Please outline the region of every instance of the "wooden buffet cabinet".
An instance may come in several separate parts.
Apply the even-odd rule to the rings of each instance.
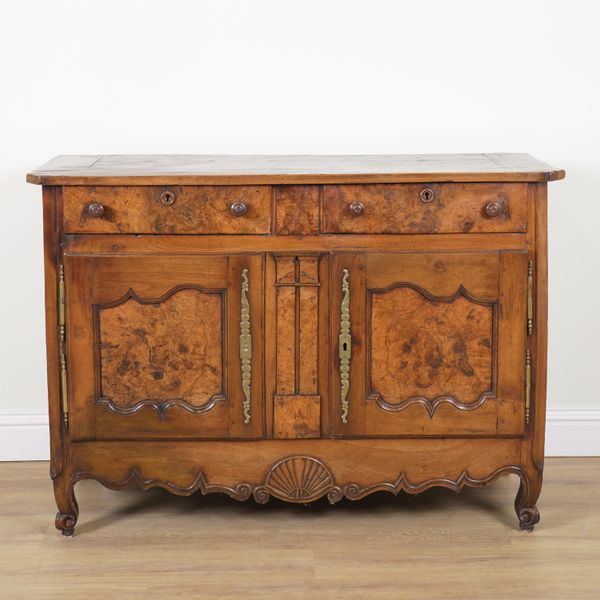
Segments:
[[[268,501],[271,496],[290,502],[357,500],[375,491],[418,493],[436,485],[456,490],[487,485],[501,475],[518,474],[521,482],[514,506],[522,529],[531,530],[540,517],[535,505],[541,490],[544,451],[547,295],[547,181],[564,178],[564,173],[523,154],[411,156],[60,156],[27,176],[29,182],[43,185],[47,351],[52,475],[58,510],[56,527],[71,536],[79,515],[73,484],[90,477],[113,489],[159,486],[177,494],[222,492],[238,500]]]

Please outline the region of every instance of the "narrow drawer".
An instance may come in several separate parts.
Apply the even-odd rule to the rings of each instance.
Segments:
[[[64,229],[66,233],[178,234],[269,234],[271,227],[271,186],[99,186],[95,187],[79,186],[64,186],[63,192]]]
[[[525,232],[527,228],[527,183],[502,183],[445,183],[441,184],[386,184],[364,185],[325,185],[323,191],[322,233],[399,234],[494,232]]]

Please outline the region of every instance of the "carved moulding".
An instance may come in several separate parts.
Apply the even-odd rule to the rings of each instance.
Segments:
[[[97,475],[91,472],[77,472],[73,479],[73,484],[83,479],[93,479],[109,489],[120,490],[134,484],[144,491],[156,487],[164,489],[176,495],[187,496],[199,491],[203,494],[216,493],[224,493],[239,501],[247,500],[251,496],[252,487],[249,483],[241,482],[232,487],[208,483],[203,471],[199,471],[193,481],[188,486],[180,486],[169,481],[144,477],[140,469],[133,467],[123,480],[115,481]]]
[[[203,494],[223,493],[238,501],[244,501],[253,496],[256,502],[266,504],[272,496],[290,503],[309,503],[325,496],[332,505],[345,498],[354,501],[376,492],[385,491],[397,495],[401,492],[417,494],[434,487],[442,487],[458,492],[465,487],[482,487],[491,483],[500,476],[514,474],[520,476],[520,486],[515,501],[515,509],[521,529],[531,531],[540,518],[537,506],[525,506],[530,490],[530,482],[522,467],[515,465],[500,467],[486,477],[474,478],[465,470],[456,479],[446,478],[434,478],[418,483],[411,482],[403,471],[394,482],[380,482],[365,486],[355,483],[341,486],[337,484],[331,472],[323,462],[311,456],[297,455],[283,458],[270,467],[263,484],[255,486],[247,482],[241,482],[233,486],[210,484],[201,470],[189,485],[181,486],[165,480],[146,478],[137,467],[132,468],[124,479],[115,481],[90,472],[78,472],[72,478],[68,493],[72,514],[56,514],[56,528],[72,531],[78,517],[78,508],[72,489],[76,482],[85,479],[94,479],[109,489],[120,490],[134,483],[143,490],[159,487],[177,495],[187,496],[199,491]]]
[[[448,404],[461,411],[472,411],[481,407],[487,400],[496,398],[496,394],[491,388],[482,392],[474,402],[466,403],[449,394],[445,394],[430,398],[423,395],[413,396],[396,403],[388,402],[377,390],[370,390],[366,400],[375,401],[380,409],[389,412],[401,412],[415,404],[423,406],[431,419],[441,404]],[[498,314],[498,305],[497,301],[478,298],[467,291],[463,285],[459,286],[455,293],[449,296],[435,296],[420,286],[409,282],[396,282],[384,288],[374,288],[368,290],[370,298],[373,294],[380,294],[399,289],[411,289],[430,302],[451,304],[461,296],[473,304],[489,307],[492,311],[492,330],[493,338],[496,338]],[[493,367],[496,361],[492,359],[492,387],[495,387],[494,383],[496,376]],[[495,342],[491,355],[496,353]],[[368,376],[371,380],[371,372],[369,367]]]

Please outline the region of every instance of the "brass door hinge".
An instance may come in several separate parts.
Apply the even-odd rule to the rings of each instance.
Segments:
[[[65,428],[68,428],[69,422],[68,402],[67,379],[66,348],[66,301],[65,290],[64,267],[61,263],[59,267],[58,309],[59,323],[59,343],[60,365],[60,376],[61,398],[62,411]]]
[[[526,424],[529,424],[530,418],[531,391],[531,351],[528,349],[526,349],[525,372],[525,416]]]
[[[534,266],[534,262],[530,260],[528,264],[528,270],[527,293],[527,331],[528,335],[533,335],[533,282]]]

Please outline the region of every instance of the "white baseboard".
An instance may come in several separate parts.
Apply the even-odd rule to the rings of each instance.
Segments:
[[[547,412],[546,456],[600,456],[600,409],[554,409]],[[48,413],[0,413],[0,461],[18,461],[49,460]]]
[[[0,461],[18,461],[49,460],[49,446],[48,413],[25,413],[21,414],[11,413],[0,413]]]

